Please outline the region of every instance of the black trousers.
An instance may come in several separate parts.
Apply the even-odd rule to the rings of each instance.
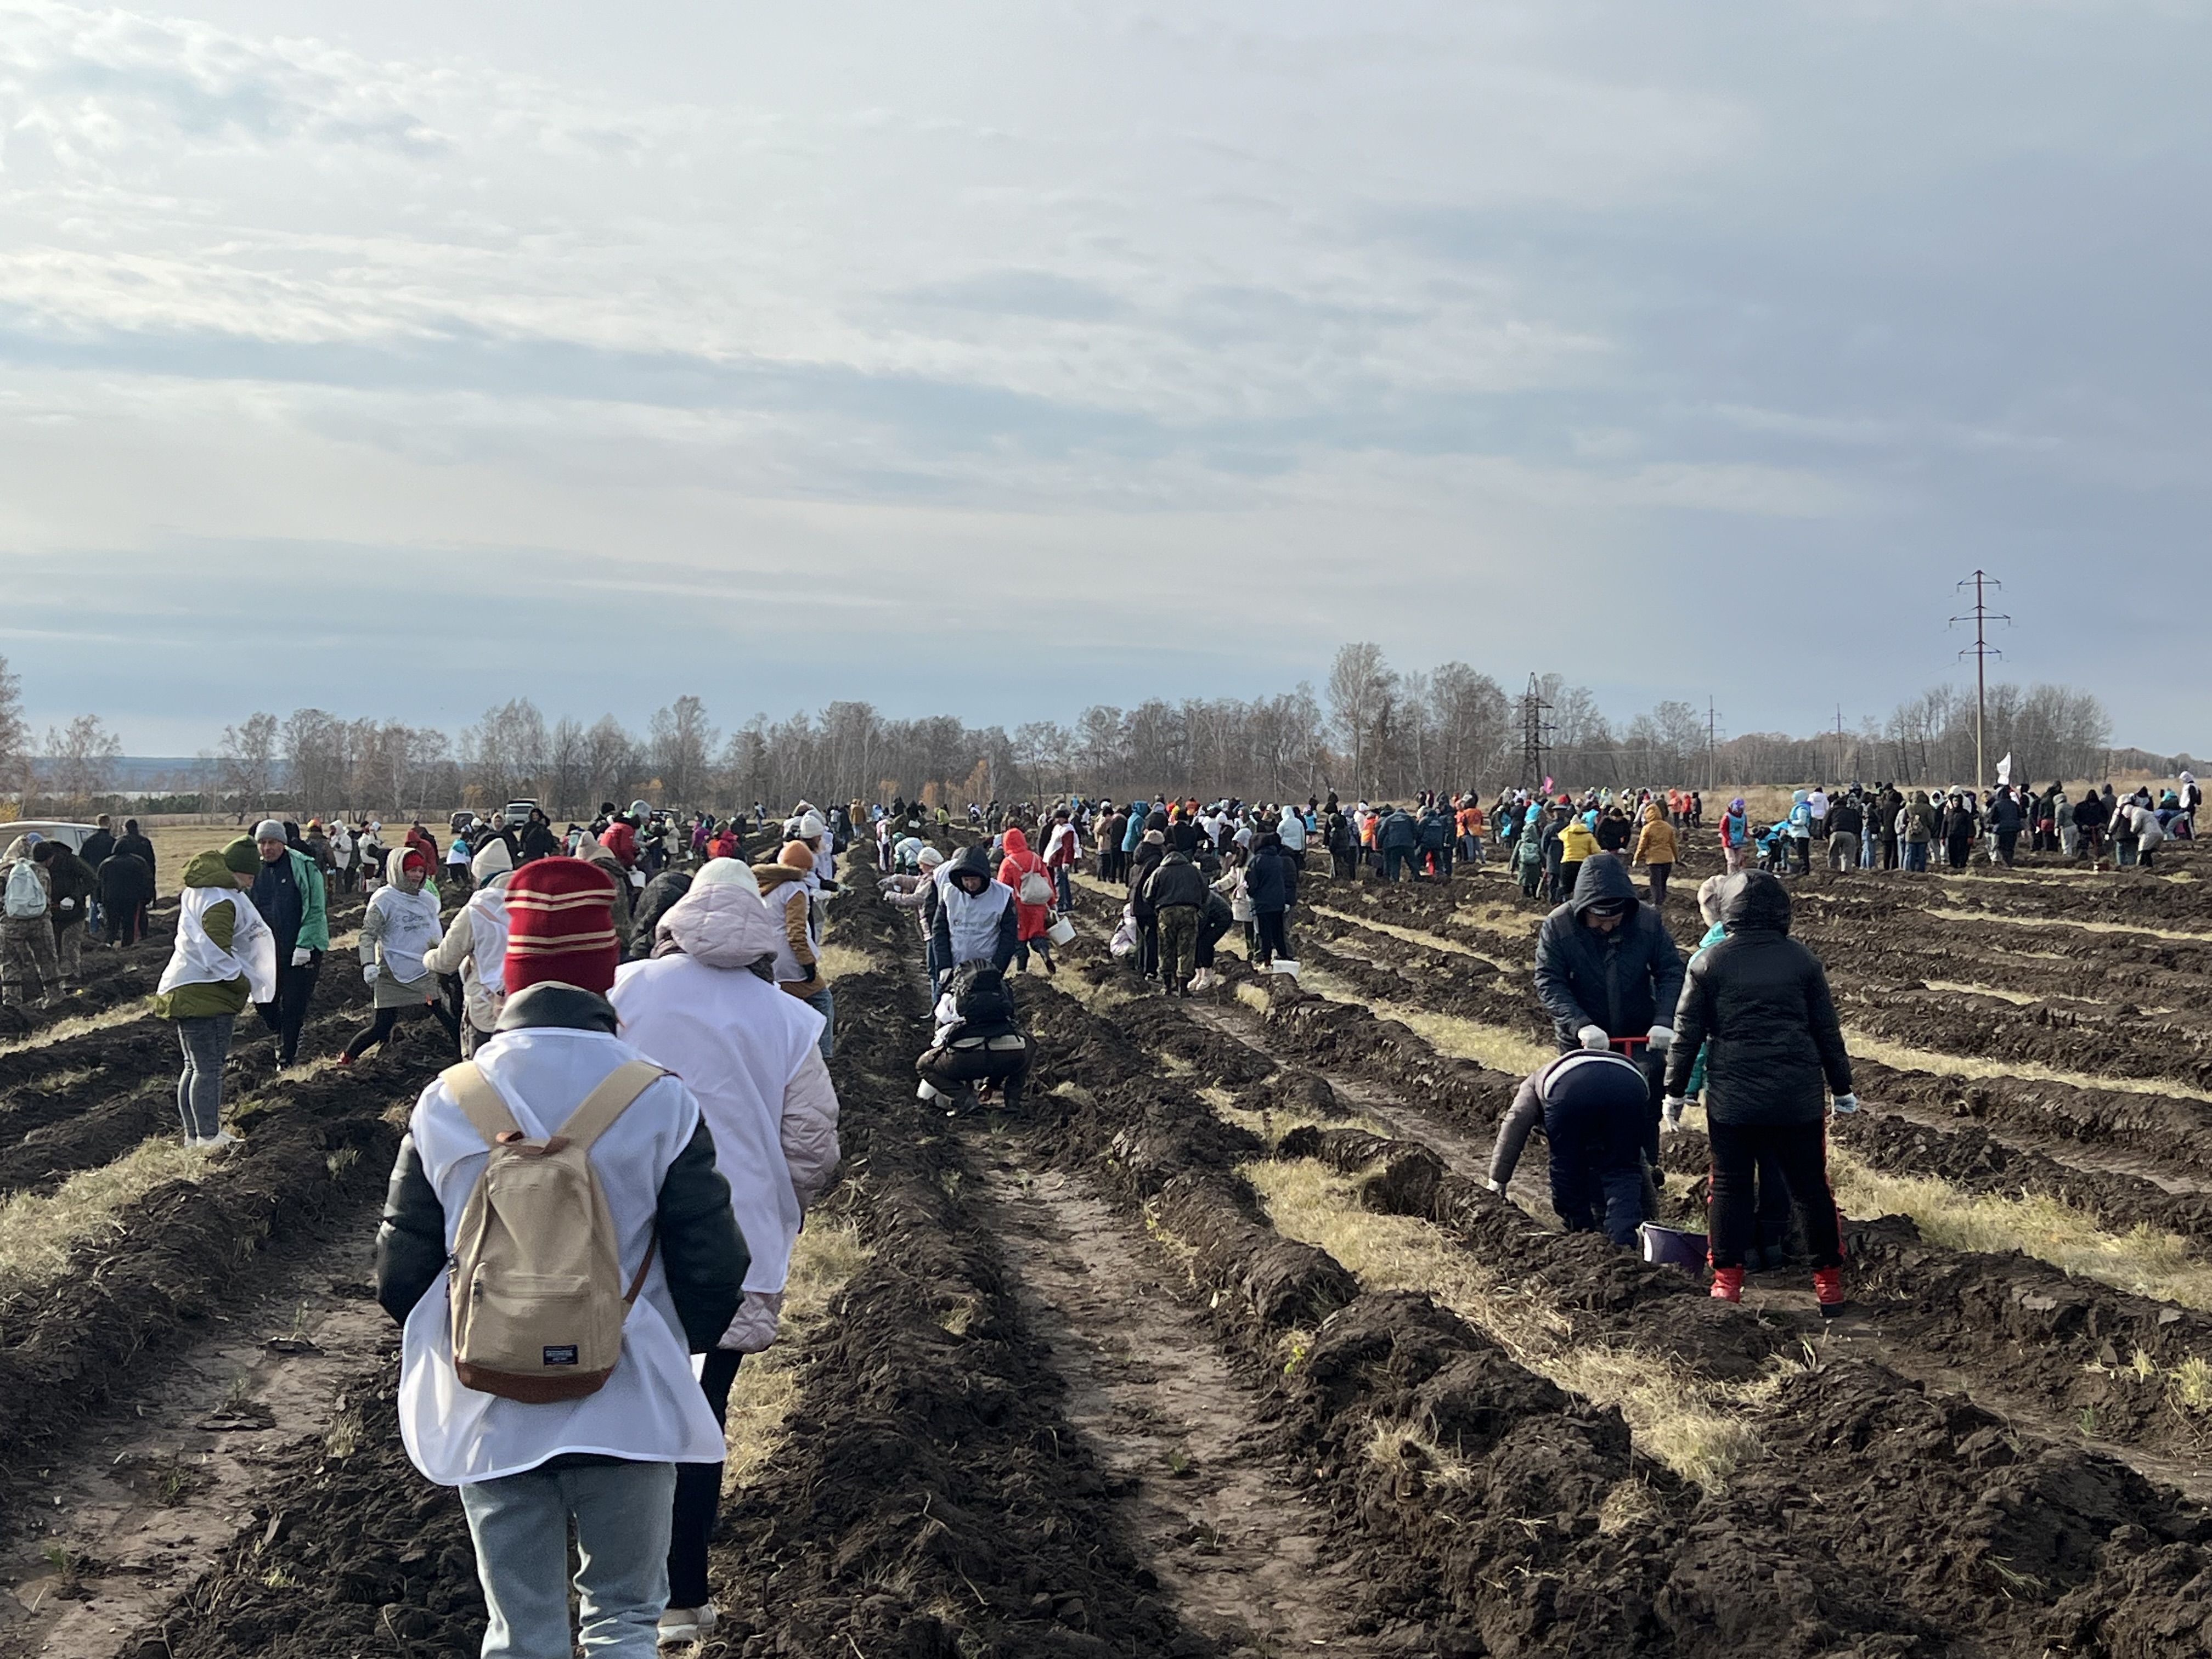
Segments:
[[[300,1035],[319,977],[323,952],[313,951],[307,964],[294,968],[284,952],[278,966],[275,996],[270,1002],[254,1006],[264,1026],[277,1036],[277,1058],[279,1066],[290,1066],[296,1056]]]
[[[1255,921],[1257,931],[1257,956],[1261,962],[1271,962],[1279,957],[1294,961],[1288,945],[1286,928],[1287,911],[1255,911]]]
[[[451,1012],[441,1002],[434,1001],[410,1006],[387,1006],[376,1009],[372,1024],[351,1037],[343,1054],[349,1062],[389,1037],[397,1023],[420,1018],[425,1011],[434,1017],[452,1037],[458,1054],[459,1038],[459,1024]]]
[[[1826,1124],[1820,1118],[1805,1124],[1731,1125],[1709,1121],[1711,1155],[1711,1261],[1715,1267],[1741,1267],[1753,1237],[1756,1216],[1755,1174],[1763,1160],[1780,1176],[1802,1231],[1814,1269],[1838,1267],[1842,1261],[1838,1211],[1826,1172]]]
[[[723,1464],[678,1463],[667,1567],[670,1607],[695,1608],[711,1601],[708,1577],[708,1550],[718,1516]],[[736,1351],[716,1348],[705,1354],[702,1387],[719,1425],[726,1421],[729,1395],[744,1356]]]
[[[1662,907],[1668,881],[1673,867],[1671,863],[1655,863],[1648,866],[1650,902],[1656,909]]]

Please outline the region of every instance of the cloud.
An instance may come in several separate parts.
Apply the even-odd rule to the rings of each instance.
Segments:
[[[1728,674],[1775,690],[1765,724],[1828,718],[1826,679],[1802,668],[1807,616],[1851,631],[1853,678],[1872,708],[1950,671],[1913,588],[1986,563],[2052,597],[2043,654],[2174,653],[2203,604],[2203,285],[2212,117],[2191,82],[2212,20],[2150,3],[1632,9],[1565,1],[1351,9],[1297,0],[1261,11],[857,2],[836,21],[689,1],[614,18],[580,0],[545,0],[527,32],[428,4],[307,10],[268,0],[132,9],[0,2],[0,576],[81,558],[139,578],[9,617],[11,655],[57,708],[152,680],[137,707],[236,719],[228,678],[185,685],[200,575],[278,562],[327,651],[394,653],[435,683],[410,719],[533,687],[541,659],[460,652],[472,618],[388,611],[362,569],[422,568],[429,591],[489,595],[530,580],[533,626],[586,651],[609,614],[657,642],[623,696],[687,660],[787,679],[793,610],[761,577],[810,572],[836,661],[904,660],[921,623],[967,643],[956,680],[992,703],[991,676],[1041,648],[1024,609],[943,597],[1041,588],[1060,623],[1034,714],[1182,665],[1195,690],[1311,677],[1339,637],[1377,637],[1396,654],[1565,666],[1587,643],[1565,618],[1586,592],[1637,614],[1650,634],[1652,695],[1703,693],[1709,633],[1729,641]],[[2072,591],[2088,558],[2120,556],[2167,590],[2148,622]],[[2178,746],[2212,702],[2184,687],[2120,728]],[[903,705],[921,696],[910,673],[846,669]],[[123,652],[70,650],[72,629],[140,641]]]

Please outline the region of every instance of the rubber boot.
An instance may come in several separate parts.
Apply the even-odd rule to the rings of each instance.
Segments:
[[[1734,1303],[1741,1303],[1744,1268],[1739,1267],[1716,1267],[1710,1293],[1711,1297]]]
[[[1843,1285],[1842,1270],[1839,1267],[1814,1270],[1813,1277],[1815,1293],[1820,1313],[1824,1319],[1836,1317],[1844,1311],[1847,1305]]]

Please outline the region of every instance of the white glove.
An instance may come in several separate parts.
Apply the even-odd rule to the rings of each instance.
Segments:
[[[1847,1115],[1859,1110],[1859,1103],[1855,1094],[1848,1093],[1833,1097],[1832,1110],[1837,1115]]]
[[[1486,1176],[1482,1179],[1481,1184],[1491,1193],[1503,1194],[1504,1187],[1496,1179]]]
[[[1650,1030],[1647,1039],[1650,1048],[1655,1053],[1664,1053],[1670,1048],[1674,1034],[1672,1027],[1662,1024],[1655,1024]]]
[[[380,966],[374,962],[363,965],[363,975],[365,983],[374,986],[380,976]]]
[[[306,948],[295,948],[291,957],[291,965],[295,968],[305,966],[310,962],[312,951]]]
[[[1577,1034],[1578,1039],[1584,1049],[1601,1051],[1608,1048],[1609,1037],[1604,1029],[1593,1024],[1581,1027]]]
[[[1686,1105],[1684,1098],[1678,1097],[1668,1097],[1662,1101],[1662,1117],[1665,1127],[1669,1130],[1680,1128]]]
[[[65,897],[57,902],[57,908],[65,911],[74,909],[76,903],[74,898]]]

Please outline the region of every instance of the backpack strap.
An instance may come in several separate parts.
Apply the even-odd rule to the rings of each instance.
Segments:
[[[509,1134],[520,1138],[523,1133],[503,1097],[472,1060],[447,1068],[440,1077],[465,1116],[489,1146],[498,1146]]]
[[[557,1138],[587,1152],[599,1137],[651,1085],[670,1073],[649,1061],[637,1059],[617,1066],[587,1095],[557,1133]]]

